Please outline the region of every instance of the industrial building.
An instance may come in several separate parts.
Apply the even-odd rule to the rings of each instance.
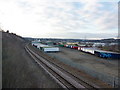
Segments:
[[[45,52],[59,52],[60,51],[58,47],[54,47],[47,45],[42,44],[38,42],[32,42],[32,45],[41,50]]]

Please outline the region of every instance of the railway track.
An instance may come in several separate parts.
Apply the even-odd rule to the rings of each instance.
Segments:
[[[98,89],[94,87],[95,86],[90,85],[86,82],[82,80],[81,80],[73,75],[62,68],[58,66],[51,62],[50,62],[45,58],[39,55],[34,52],[26,45],[25,49],[33,59],[34,61],[35,59],[35,62],[47,72],[62,88],[68,89],[67,90],[71,89],[75,88],[73,89],[78,89],[82,88],[96,90]]]

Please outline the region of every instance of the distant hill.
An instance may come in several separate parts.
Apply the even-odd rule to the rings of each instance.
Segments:
[[[95,42],[108,43],[116,43],[120,42],[120,39],[109,38],[107,39],[96,40],[92,40],[86,39],[87,40],[81,39],[63,39],[49,38],[36,38],[28,37],[24,37],[25,41],[26,40],[32,41],[38,39],[42,40],[46,40],[47,42],[47,40],[56,41],[64,41],[77,42]]]

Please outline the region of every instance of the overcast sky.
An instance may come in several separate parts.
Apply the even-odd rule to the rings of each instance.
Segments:
[[[120,0],[57,0],[8,0],[0,0],[0,27],[5,30],[10,30],[10,32],[13,32],[17,34],[25,37],[54,38],[74,38],[81,39],[86,37],[88,39],[108,38],[116,38],[118,33],[118,1]]]

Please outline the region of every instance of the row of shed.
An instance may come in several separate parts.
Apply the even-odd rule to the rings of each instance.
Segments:
[[[46,45],[39,43],[32,43],[33,46],[45,52],[58,52],[59,51],[59,47],[54,47]]]
[[[107,58],[116,59],[120,59],[120,53],[107,51],[101,50],[100,50],[97,48],[89,47],[83,46],[79,46],[65,45],[59,45],[60,47],[64,47],[78,50],[84,52],[97,56],[103,58]]]

